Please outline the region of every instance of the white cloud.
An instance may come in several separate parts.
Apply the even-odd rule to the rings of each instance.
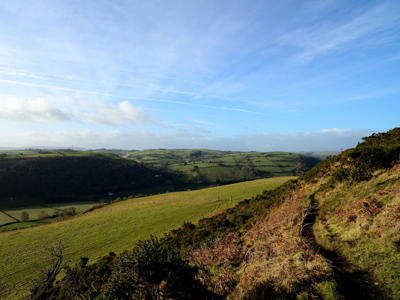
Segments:
[[[137,123],[146,123],[148,120],[148,115],[144,112],[142,108],[133,106],[130,102],[126,101],[121,102],[117,105],[119,106],[103,104],[97,101],[98,102],[91,103],[91,111],[83,113],[78,111],[76,114],[79,119],[102,125],[115,126],[121,126],[128,123],[132,122]]]
[[[13,96],[3,96],[0,100],[0,118],[8,121],[29,122],[86,122],[111,126],[120,126],[132,123],[147,123],[149,118],[147,113],[140,107],[136,107],[127,101],[123,101],[115,105],[108,105],[98,102],[89,102],[67,101],[52,99],[29,99]]]
[[[142,123],[146,123],[148,120],[147,114],[145,114],[141,107],[134,107],[131,103],[127,101],[122,101],[124,102],[119,103],[119,110],[125,118],[127,120]]]
[[[67,121],[71,120],[71,116],[69,112],[65,111],[64,109],[60,109],[54,106],[43,99],[28,100],[23,98],[13,96],[9,96],[4,98],[0,98],[0,119],[4,119],[12,121],[21,121],[25,122],[38,121]]]

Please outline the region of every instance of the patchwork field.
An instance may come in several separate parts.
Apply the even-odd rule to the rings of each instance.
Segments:
[[[295,153],[283,152],[246,152],[222,151],[203,149],[194,150],[184,149],[176,149],[170,150],[158,149],[154,150],[133,151],[125,153],[122,157],[145,163],[148,167],[164,170],[171,170],[183,173],[186,181],[198,184],[204,182],[232,182],[250,179],[284,176],[290,176],[310,168],[316,164],[317,160],[313,158],[306,158]],[[312,164],[307,166],[306,159]]]
[[[68,202],[66,203],[37,205],[27,206],[11,209],[3,209],[0,213],[0,232],[30,227],[35,226],[41,224],[40,222],[34,222],[41,219],[46,215],[51,217],[55,214],[66,210],[72,208],[78,213],[83,212],[93,207],[97,202]],[[30,222],[25,222],[22,218],[22,212],[28,213]],[[51,222],[51,220],[44,220],[44,222]]]
[[[167,193],[159,195],[132,199],[114,203],[66,221],[43,225],[25,229],[0,233],[0,277],[6,283],[9,294],[5,299],[20,299],[28,294],[33,280],[38,276],[39,270],[45,267],[49,260],[42,248],[62,240],[66,244],[65,259],[74,263],[84,256],[89,257],[92,261],[112,251],[119,253],[125,249],[129,249],[140,239],[146,238],[151,234],[160,236],[164,233],[179,227],[185,222],[198,222],[201,218],[210,216],[237,203],[243,199],[253,196],[267,189],[272,189],[294,177],[281,177],[253,181],[194,191]]]

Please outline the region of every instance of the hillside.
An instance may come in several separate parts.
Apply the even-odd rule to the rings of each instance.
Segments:
[[[126,160],[114,155],[88,152],[74,152],[42,153],[15,157],[7,156],[0,157],[0,206],[18,206],[18,201],[27,198],[31,199],[30,203],[34,203],[33,197],[45,203],[92,200],[92,195],[97,199],[99,195],[105,195],[109,192],[129,191],[146,187],[160,186],[166,183],[172,184],[180,180],[174,174],[153,170],[131,160]]]
[[[108,259],[112,264],[103,261],[91,268],[91,274],[81,275],[86,267],[76,266],[60,284],[50,288],[56,294],[68,287],[72,295],[90,295],[98,299],[118,297],[122,292],[122,299],[141,294],[144,299],[153,299],[150,295],[184,300],[184,296],[198,299],[267,299],[400,299],[400,205],[400,127],[386,133],[374,134],[355,147],[325,160],[296,180],[291,181],[271,191],[267,191],[215,216],[201,220],[198,224],[186,223],[182,228],[171,231],[161,242],[153,238],[141,242],[131,251]],[[165,267],[172,272],[191,272],[193,280],[189,284],[196,287],[194,294],[173,283],[177,282],[161,271]],[[102,274],[106,277],[98,280],[99,290],[81,285],[71,289],[71,278],[94,281]],[[177,252],[184,256],[183,261],[173,260]],[[150,259],[155,264],[149,265],[144,262]],[[49,290],[48,286],[35,291]],[[153,274],[161,274],[159,278]]]
[[[203,149],[173,149],[169,150],[165,149],[159,149],[155,150],[148,150],[128,152],[122,156],[125,158],[129,158],[144,164],[150,168],[177,173],[182,175],[182,179],[186,182],[197,184],[210,184],[229,183],[252,179],[265,178],[281,176],[292,176],[300,174],[314,167],[319,161],[319,159],[311,156],[301,154],[285,152],[245,152],[223,151]]]

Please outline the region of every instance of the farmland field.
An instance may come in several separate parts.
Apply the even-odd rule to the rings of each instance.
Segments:
[[[51,208],[40,206],[27,206],[29,207],[24,207],[20,208],[5,210],[4,211],[11,216],[19,220],[19,221],[23,221],[21,217],[22,212],[26,211],[29,215],[29,219],[32,220],[37,220],[42,212],[45,212],[48,216],[52,216],[55,211],[53,208]]]
[[[6,299],[18,299],[28,295],[31,282],[38,276],[38,270],[45,267],[47,259],[43,252],[43,246],[62,240],[68,247],[65,252],[65,259],[75,263],[83,256],[89,257],[92,261],[113,251],[117,253],[130,248],[140,239],[145,239],[151,234],[160,236],[164,233],[179,227],[185,222],[198,222],[201,218],[210,216],[237,203],[243,199],[248,198],[261,192],[266,189],[273,189],[292,177],[281,177],[252,181],[200,190],[162,194],[148,197],[131,199],[115,203],[63,222],[59,222],[15,231],[0,233],[0,277],[6,283],[9,293]]]
[[[70,202],[66,203],[58,203],[60,204],[55,203],[47,204],[47,206],[53,208],[57,210],[65,210],[70,208],[73,207],[76,209],[76,212],[82,212],[87,210],[93,207],[96,203],[97,202]]]
[[[204,149],[190,150],[179,149],[169,150],[158,149],[156,150],[148,150],[127,152],[122,156],[143,163],[152,168],[182,172],[188,182],[194,183],[215,182],[236,182],[251,178],[251,179],[293,175],[300,171],[302,163],[302,159],[299,154],[286,152],[247,152],[221,151]],[[252,166],[246,172],[245,166]],[[301,172],[311,167],[309,166],[301,170]],[[313,165],[318,162],[314,159]]]
[[[17,220],[15,220],[9,216],[2,212],[0,212],[0,226],[4,224],[11,223],[11,222],[15,222]]]
[[[43,222],[48,223],[53,220],[46,220],[39,222],[34,221],[40,219],[41,214],[45,213],[50,217],[59,212],[64,211],[73,207],[77,213],[86,211],[94,206],[97,202],[68,202],[66,203],[57,203],[29,206],[25,206],[12,209],[4,209],[0,214],[0,232],[30,227],[42,224]],[[29,215],[29,222],[22,222],[21,217],[22,212],[27,212]]]

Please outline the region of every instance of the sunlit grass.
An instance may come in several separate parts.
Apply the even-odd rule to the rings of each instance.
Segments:
[[[337,184],[333,190],[318,197],[321,207],[322,218],[317,219],[314,229],[318,242],[325,247],[336,251],[347,258],[359,269],[372,272],[380,282],[376,284],[383,284],[393,290],[393,299],[400,299],[400,285],[399,281],[400,267],[400,200],[399,191],[400,176],[397,170],[393,170],[380,174],[368,181],[362,182],[356,185],[342,184]]]
[[[2,212],[0,212],[0,226],[4,224],[11,223],[11,222],[15,222],[17,220],[15,220]]]
[[[112,204],[66,221],[14,231],[0,233],[0,278],[3,278],[12,294],[7,297],[11,299],[17,299],[27,295],[32,281],[38,275],[38,270],[44,267],[46,262],[42,252],[43,246],[62,240],[68,247],[65,253],[65,259],[75,263],[84,256],[94,260],[113,251],[117,253],[130,248],[140,239],[146,238],[151,234],[160,236],[165,233],[180,226],[185,222],[198,222],[201,218],[210,216],[224,209],[231,207],[243,199],[260,193],[266,189],[273,189],[292,177],[282,177],[260,180],[194,191],[170,193],[118,202]]]

